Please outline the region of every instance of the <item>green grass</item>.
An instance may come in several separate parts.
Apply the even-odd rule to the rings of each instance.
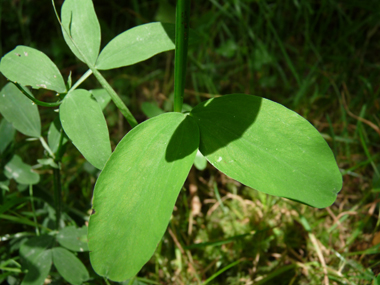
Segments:
[[[380,271],[379,226],[379,186],[374,185],[374,177],[380,170],[380,138],[374,127],[380,125],[379,73],[380,5],[377,1],[298,0],[292,1],[220,1],[212,0],[203,2],[192,1],[191,26],[201,34],[200,44],[189,48],[188,72],[184,102],[192,106],[199,102],[219,94],[244,93],[258,95],[281,103],[307,118],[325,137],[333,150],[343,175],[344,185],[335,204],[327,209],[315,209],[288,200],[266,195],[243,186],[218,172],[210,164],[203,172],[193,169],[177,202],[171,223],[154,256],[135,279],[145,284],[327,284],[325,274],[331,284],[377,284],[376,277]],[[34,4],[28,1],[9,1],[0,1],[1,19],[1,38],[0,53],[5,54],[17,44],[24,44],[41,49],[53,59],[66,77],[72,72],[74,82],[86,71],[85,67],[72,56],[61,37],[59,28],[49,4]],[[172,107],[174,52],[167,52],[137,65],[103,73],[140,122],[146,119],[140,108],[143,102],[153,102],[168,112]],[[18,191],[16,183],[11,183],[6,203],[0,207],[0,249],[0,280],[13,284],[22,278],[18,249],[26,236],[34,235],[36,227],[28,190]],[[68,145],[66,154],[63,158],[62,185],[65,223],[81,226],[88,220],[93,188],[98,172],[83,159],[73,145]],[[159,1],[102,1],[95,2],[95,8],[101,21],[104,42],[126,29],[140,23],[154,21]],[[39,229],[42,233],[54,228],[54,207],[52,193],[52,172],[47,166],[37,170],[42,176],[41,182],[33,188],[35,213]],[[112,104],[105,111],[114,147],[128,130],[128,126]],[[17,134],[15,150],[27,163],[36,164],[36,159],[43,157],[43,151],[36,142],[27,142],[23,135]],[[79,256],[88,268],[93,279],[87,284],[106,284],[91,270],[88,255],[80,252]],[[51,109],[39,108],[43,122],[49,122],[55,114]],[[42,91],[35,95],[45,101],[55,95]],[[91,77],[82,88],[94,88],[96,81]],[[53,271],[51,275],[54,284],[60,284],[59,275]],[[5,77],[0,76],[0,87],[6,83]]]

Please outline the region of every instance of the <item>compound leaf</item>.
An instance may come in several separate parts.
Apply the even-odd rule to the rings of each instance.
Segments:
[[[92,96],[90,92],[82,89],[78,89],[67,94],[63,102],[60,106],[60,118],[62,126],[65,132],[77,148],[90,163],[101,170],[111,154],[111,147],[107,124],[100,106],[96,100]]]
[[[8,83],[0,92],[0,112],[8,122],[12,123],[13,127],[25,135],[37,138],[41,136],[41,123],[39,114],[37,106],[33,104],[33,102],[20,92],[16,86],[12,83]]]
[[[41,88],[55,91],[59,93],[63,93],[66,92],[66,87],[62,76],[57,67],[50,59],[47,55],[36,49],[25,46],[17,46],[16,48],[5,55],[0,62],[0,70],[9,80],[25,86],[30,86],[34,89],[37,89]]]
[[[101,173],[95,186],[93,202],[93,213],[90,218],[88,237],[91,263],[95,271],[100,275],[115,281],[122,281],[135,276],[142,267],[152,256],[165,231],[171,216],[178,195],[193,163],[199,143],[199,131],[196,123],[191,117],[178,113],[166,113],[143,122],[129,132],[120,142]]]
[[[23,261],[23,265],[28,271],[23,280],[21,284],[24,285],[42,285],[50,270],[52,262],[52,257],[51,250],[47,249],[53,244],[54,240],[53,236],[44,235],[37,237],[33,238],[25,242],[20,248],[20,255]]]
[[[117,36],[107,44],[101,52],[96,63],[96,68],[100,70],[106,70],[131,65],[148,59],[159,53],[175,49],[175,24],[166,24],[158,22],[154,22],[137,26],[122,33]],[[191,44],[196,41],[194,31],[190,31],[189,44]]]
[[[89,279],[89,274],[86,268],[83,264],[74,254],[67,250],[63,248],[59,247],[52,248],[53,262],[57,270],[64,279],[71,284],[77,285],[81,285],[85,281]]]
[[[263,98],[242,94],[233,94],[210,100],[197,106],[192,110],[191,115],[197,121],[200,131],[200,150],[210,163],[227,175],[248,186],[265,193],[299,201],[318,208],[327,207],[333,203],[342,186],[342,178],[331,149],[316,129],[303,117],[279,104]]]
[[[17,183],[28,185],[32,185],[38,183],[40,179],[39,174],[33,172],[31,166],[27,164],[26,165],[18,155],[14,155],[12,158],[5,166],[4,172],[5,176],[9,179],[15,179]]]
[[[101,36],[100,27],[93,4],[92,0],[65,0],[62,6],[61,14],[62,30],[65,41],[71,50],[81,61],[94,65],[98,56],[100,48]]]

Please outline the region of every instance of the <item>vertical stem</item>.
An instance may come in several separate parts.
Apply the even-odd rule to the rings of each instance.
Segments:
[[[178,0],[177,3],[176,13],[175,44],[175,64],[174,77],[175,81],[174,90],[174,112],[181,112],[182,110],[184,87],[186,72],[187,55],[188,43],[189,21],[190,0]]]
[[[35,212],[34,202],[33,195],[33,187],[30,183],[29,188],[29,192],[31,200],[31,204],[33,213],[33,219],[35,224],[37,225],[37,220]],[[36,226],[35,231],[36,231],[36,235],[39,236],[40,234],[38,226]]]
[[[60,221],[61,217],[61,188],[60,169],[55,168],[53,169],[54,177],[54,196],[56,215],[56,229],[59,230]]]

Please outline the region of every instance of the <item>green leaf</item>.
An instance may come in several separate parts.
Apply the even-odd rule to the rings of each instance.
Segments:
[[[33,104],[34,103],[18,90],[18,88],[11,83],[8,83],[0,92],[0,112],[8,122],[12,123],[13,127],[25,135],[37,138],[41,136],[41,123],[39,114],[37,106]]]
[[[100,70],[106,70],[131,65],[145,60],[165,51],[174,50],[175,46],[175,24],[166,24],[158,22],[154,22],[134,27],[120,34],[108,43],[101,52],[96,63],[96,68]],[[190,31],[189,44],[191,44],[197,41],[197,39],[194,31]]]
[[[198,123],[200,130],[200,150],[210,163],[227,175],[248,186],[265,193],[295,200],[320,208],[329,206],[335,201],[336,197],[342,186],[342,178],[331,149],[316,129],[307,121],[296,113],[279,104],[259,97],[242,94],[232,94],[204,102],[193,109],[191,115]]]
[[[103,114],[100,106],[95,99],[93,99],[90,92],[82,89],[78,89],[67,94],[63,102],[60,106],[60,119],[65,132],[77,148],[90,163],[101,170],[111,154],[111,149],[109,135],[106,121]]]
[[[15,134],[15,130],[12,125],[12,124],[7,121],[4,119],[2,119],[0,125],[0,139],[1,137],[0,144],[0,154],[4,152],[4,151],[7,147],[14,139]]]
[[[106,109],[105,108],[111,100],[111,98],[108,92],[104,89],[94,89],[88,91],[94,96],[96,100],[99,104],[100,105],[102,110]]]
[[[194,165],[197,169],[202,171],[203,170],[207,167],[207,161],[206,159],[199,150],[198,151],[194,160]]]
[[[40,285],[45,284],[45,280],[47,277],[50,271],[52,263],[52,253],[50,249],[48,250],[44,250],[36,259],[29,263],[28,267],[28,271],[23,280],[21,284],[22,285]]]
[[[95,271],[100,275],[115,281],[123,281],[136,275],[141,268],[152,256],[165,231],[171,216],[177,197],[193,163],[199,142],[199,133],[197,125],[191,117],[178,113],[166,113],[143,122],[133,129],[121,140],[98,178],[94,191],[93,206],[94,213],[90,217],[88,237],[91,263]]]
[[[156,105],[152,103],[148,102],[144,102],[143,104],[142,102],[141,108],[143,112],[148,118],[152,118],[159,115],[164,113],[164,111]]]
[[[52,248],[53,258],[53,262],[57,270],[64,279],[71,284],[77,285],[81,285],[85,281],[89,279],[89,274],[86,268],[80,260],[73,254],[67,250],[63,248],[59,247]]]
[[[23,262],[23,265],[28,271],[22,282],[23,285],[31,284],[40,285],[44,284],[44,281],[48,274],[52,263],[52,258],[51,251],[47,249],[53,244],[54,240],[53,236],[44,235],[32,238],[24,243],[20,248],[20,255]]]
[[[0,189],[2,190],[9,191],[9,180],[0,180]],[[0,215],[2,212],[2,208],[4,205],[3,206],[1,202],[0,205]]]
[[[40,179],[39,174],[32,172],[32,169],[30,165],[24,163],[21,158],[17,155],[14,155],[12,158],[5,166],[4,172],[5,176],[9,179],[15,179],[17,183],[30,185],[31,184],[36,184],[38,183]]]
[[[83,0],[79,1],[75,0],[65,0],[62,6],[61,14],[62,30],[65,41],[71,50],[81,61],[94,65],[97,59],[99,53],[101,37],[100,26],[91,0]],[[69,35],[65,32],[69,32]]]
[[[25,86],[30,86],[34,89],[38,89],[41,88],[55,91],[59,93],[63,93],[66,92],[66,87],[63,78],[56,65],[52,62],[48,56],[36,49],[25,46],[17,46],[15,49],[5,55],[0,62],[0,70],[3,74],[6,77],[11,81],[18,83]]]
[[[81,228],[77,228],[73,226],[68,226],[70,227],[65,227],[64,229],[60,230],[57,236],[57,241],[64,247],[65,247],[70,250],[79,252],[88,251],[87,238],[87,228],[88,227],[84,226]]]
[[[48,133],[48,144],[53,153],[56,153],[58,149],[60,140],[61,139],[61,135],[63,136],[62,141],[62,145],[63,145],[68,142],[66,135],[62,129],[61,123],[59,119],[59,117],[56,117],[52,123],[50,125]]]

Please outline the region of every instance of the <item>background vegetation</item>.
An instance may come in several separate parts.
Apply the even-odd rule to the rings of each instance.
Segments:
[[[380,128],[379,72],[380,68],[380,5],[379,1],[297,0],[289,1],[239,0],[209,1],[192,1],[191,27],[199,32],[201,37],[199,45],[190,47],[185,102],[191,106],[219,94],[242,93],[258,95],[281,103],[305,117],[322,133],[332,148],[343,176],[344,185],[335,203],[327,209],[316,209],[284,199],[262,194],[233,181],[209,165],[202,171],[193,168],[178,199],[171,223],[153,258],[140,272],[138,282],[149,284],[199,284],[203,282],[213,284],[380,284],[376,277],[380,271],[379,193],[380,189]],[[18,45],[26,45],[37,48],[47,54],[57,65],[66,79],[71,71],[74,83],[86,70],[85,65],[75,59],[64,41],[49,1],[0,0],[0,56],[4,55]],[[166,52],[134,66],[102,72],[140,122],[146,119],[141,107],[144,102],[152,102],[166,111],[172,110],[173,70],[174,52]],[[94,4],[101,26],[104,44],[116,35],[136,25],[157,20],[174,22],[174,1],[136,1],[96,0]],[[63,197],[66,225],[83,226],[88,219],[93,187],[98,173],[80,154],[73,145],[69,145],[63,159],[62,180]],[[26,219],[32,221],[33,211],[30,203],[25,201],[1,212],[0,223],[0,283],[19,284],[23,276],[17,249],[26,237],[33,235],[35,228],[24,223]],[[35,169],[41,176],[41,181],[34,189],[37,222],[47,228],[54,228],[52,170],[46,166]],[[26,141],[26,137],[18,133],[12,150],[28,164],[35,165],[45,153],[38,141]],[[105,111],[113,146],[128,132],[128,126],[111,102]],[[28,192],[12,181],[9,192],[2,190],[6,198],[30,196]],[[49,124],[56,114],[52,109],[39,107],[46,138]],[[88,253],[78,253],[92,277],[88,284],[105,284],[91,269]],[[54,94],[47,91],[34,92],[41,101],[52,101]],[[53,271],[49,279],[54,285],[65,282]],[[91,78],[84,83],[83,88],[99,87],[95,79]],[[6,85],[6,79],[0,75],[0,86]]]

